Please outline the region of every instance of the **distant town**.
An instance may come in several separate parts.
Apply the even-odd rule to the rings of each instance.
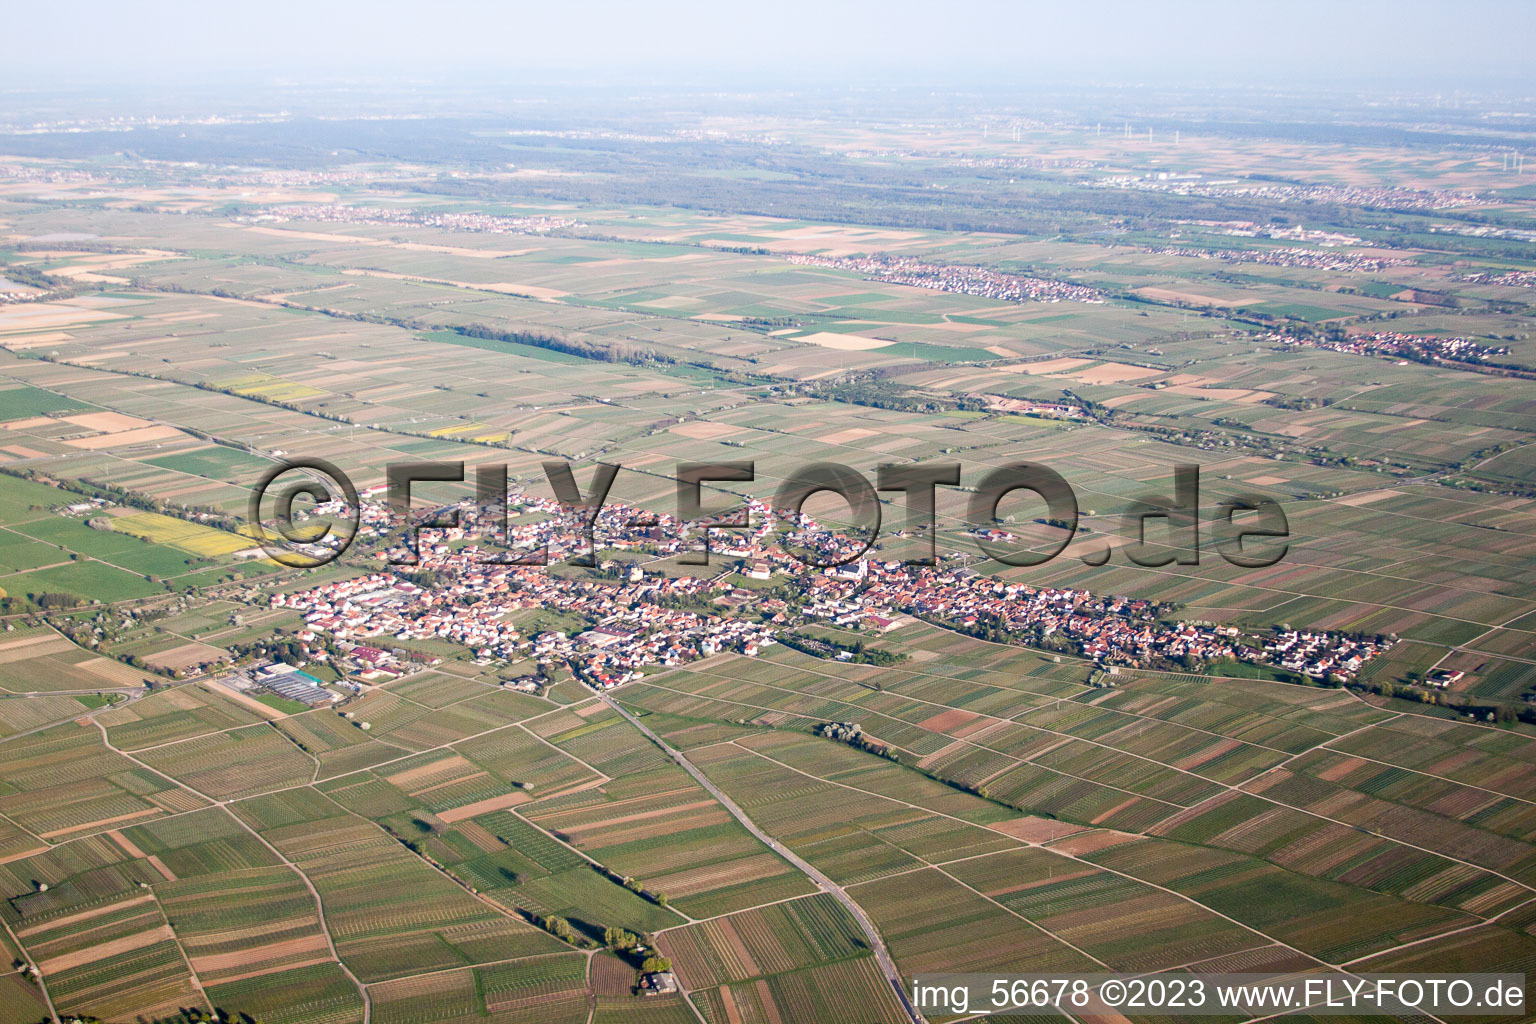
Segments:
[[[861,257],[833,257],[813,255],[792,255],[787,258],[790,263],[855,272],[871,280],[1018,303],[1071,301],[1089,303],[1101,303],[1106,299],[1101,291],[1075,283],[1010,273],[978,266],[932,264],[911,258],[880,255]]]

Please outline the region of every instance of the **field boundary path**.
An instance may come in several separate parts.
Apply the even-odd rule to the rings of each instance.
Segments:
[[[845,890],[816,868],[760,829],[747,814],[706,777],[704,773],[652,731],[635,716],[606,693],[599,692],[598,696],[621,715],[686,771],[758,840],[807,875],[823,890],[839,901],[857,921],[868,939],[877,962],[893,987],[902,1006],[914,1024],[926,1024],[925,1019],[908,998],[901,975],[875,926],[862,909]]]

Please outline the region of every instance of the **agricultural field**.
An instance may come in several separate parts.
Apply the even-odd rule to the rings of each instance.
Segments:
[[[214,556],[248,549],[252,546],[241,538],[153,513],[144,513],[112,518],[111,530],[125,533],[157,545],[183,550],[195,555]]]
[[[659,947],[671,958],[681,979],[691,989],[707,988],[730,982],[744,981],[821,963],[867,955],[869,951],[856,924],[830,896],[819,894],[718,918],[696,925],[670,929],[661,934]]]
[[[256,715],[209,687],[194,685],[155,693],[131,705],[109,711],[100,717],[110,742],[124,750],[160,746],[205,735],[211,735],[253,724],[258,720]]]

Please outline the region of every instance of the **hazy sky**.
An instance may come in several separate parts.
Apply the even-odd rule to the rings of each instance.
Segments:
[[[1305,82],[1322,75],[1440,88],[1467,77],[1528,77],[1536,31],[1536,3],[1519,0],[1326,0],[1187,2],[947,0],[815,0],[607,2],[475,3],[434,0],[347,2],[275,0],[258,4],[75,0],[63,5],[9,1],[0,17],[0,79],[8,86],[71,80],[209,78],[251,74],[319,79],[362,74],[402,78],[475,76],[588,78],[605,81],[683,81],[731,87],[755,83],[958,82],[1001,79],[1124,80],[1145,76],[1200,80],[1241,75]]]

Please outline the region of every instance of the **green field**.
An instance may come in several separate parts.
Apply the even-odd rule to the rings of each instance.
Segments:
[[[255,477],[270,467],[271,463],[239,450],[223,447],[215,447],[195,451],[157,457],[143,460],[149,464],[193,475],[233,481]]]
[[[25,385],[0,389],[0,414],[6,419],[20,419],[54,413],[81,411],[91,407],[71,398],[38,388]]]

